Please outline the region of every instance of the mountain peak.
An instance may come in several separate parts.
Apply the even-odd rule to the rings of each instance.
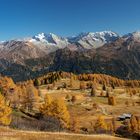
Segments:
[[[63,38],[53,33],[47,33],[49,34],[44,33],[40,33],[32,37],[29,41],[30,42],[36,45],[42,45],[51,46],[55,46],[57,48],[64,48],[65,47],[69,44],[66,38]]]
[[[129,33],[123,36],[123,38],[127,39],[131,40],[129,39],[136,41],[140,41],[140,31],[134,31],[136,32]]]
[[[77,36],[68,38],[71,43],[75,43],[77,42],[83,46],[90,49],[91,48],[96,48],[101,46],[105,44],[106,43],[108,43],[114,41],[119,38],[119,35],[117,33],[110,31],[103,31],[101,32],[89,32],[81,33]]]
[[[46,35],[45,33],[40,33],[36,35],[32,38],[39,40],[45,39]]]

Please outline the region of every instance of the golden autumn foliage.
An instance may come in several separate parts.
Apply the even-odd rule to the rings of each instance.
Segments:
[[[86,85],[83,81],[81,82],[80,83],[80,88],[81,90],[85,90],[86,89]]]
[[[41,113],[47,116],[51,116],[57,118],[60,122],[62,126],[62,127],[69,128],[70,122],[70,116],[66,106],[63,100],[60,99],[52,100],[50,96],[48,95],[45,96],[44,104],[41,105],[40,109]]]
[[[75,103],[77,99],[75,95],[74,94],[71,98],[71,102],[74,103]]]
[[[59,71],[60,72],[52,72],[48,73],[45,75],[39,77],[35,79],[33,79],[34,86],[38,86],[46,84],[52,84],[61,78],[66,77],[64,76],[69,75],[70,78],[70,73],[67,73]]]
[[[116,87],[124,86],[132,88],[135,88],[140,86],[140,80],[124,80],[111,76],[104,74],[79,74],[78,77],[79,80],[82,81],[96,81],[96,84],[107,85],[105,86],[110,86],[114,89]]]
[[[36,89],[31,81],[26,82],[28,83],[23,83],[20,85],[18,85],[19,91],[18,89],[19,93],[19,98],[20,104],[20,108],[22,108],[22,110],[31,111],[35,109],[38,109],[39,107],[38,108],[39,104],[38,106],[39,102],[39,93],[37,89]]]
[[[8,77],[4,76],[5,77],[0,76],[0,87],[1,93],[5,96],[7,96],[10,90],[14,90],[16,87],[16,86],[12,79]]]
[[[53,101],[52,104],[52,116],[53,116],[59,119],[63,127],[69,128],[70,122],[70,115],[65,104],[63,100],[59,99],[57,99]]]
[[[94,86],[92,86],[90,96],[95,97],[96,95],[96,91]]]
[[[74,79],[72,75],[70,78],[70,83],[69,85],[72,89],[73,87],[73,83]]]
[[[109,89],[107,89],[106,93],[106,97],[109,97],[110,95]]]
[[[6,105],[5,99],[0,93],[0,124],[7,125],[9,125],[11,121],[10,115],[12,111],[11,108]]]
[[[118,78],[103,74],[80,74],[79,76],[78,74],[78,79],[82,81],[82,80],[85,81],[92,81],[90,80],[95,81],[96,81],[96,84],[100,84],[110,86],[114,85],[115,86],[120,86],[124,85],[124,80],[118,79]]]
[[[107,125],[105,121],[103,116],[99,116],[94,126],[94,130],[97,132],[106,130],[104,131],[106,131],[107,129]]]
[[[134,115],[132,115],[128,124],[128,127],[129,131],[134,132],[136,132],[140,130],[140,121],[139,117],[138,117]]]
[[[77,133],[79,129],[79,122],[77,117],[73,117],[71,120],[70,125],[70,130],[75,133]]]
[[[112,106],[116,105],[116,101],[114,96],[109,96],[108,99],[108,104],[110,105],[114,105]]]
[[[39,100],[38,90],[32,85],[30,85],[26,87],[26,90],[25,101],[27,104],[28,109],[31,110],[35,108],[38,108],[38,104]]]
[[[49,115],[52,115],[51,108],[52,102],[52,98],[47,94],[46,94],[44,99],[44,103],[40,106],[40,111],[41,113],[47,115],[45,116]]]

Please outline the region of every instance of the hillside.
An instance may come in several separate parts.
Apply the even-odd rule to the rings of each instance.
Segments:
[[[22,82],[14,83],[12,79],[5,76],[0,76],[0,106],[2,107],[0,120],[1,126],[8,125],[12,133],[7,133],[13,135],[14,138],[20,138],[23,134],[23,138],[29,136],[37,138],[43,130],[43,138],[49,136],[53,139],[58,133],[60,138],[75,139],[90,139],[95,137],[101,139],[103,138],[97,134],[105,134],[107,138],[113,138],[109,135],[116,136],[114,138],[117,139],[117,137],[134,138],[139,138],[139,131],[140,107],[140,81],[136,80],[123,80],[118,78],[103,74],[82,74],[76,75],[72,73],[62,72],[51,72],[46,75],[41,76],[32,80]],[[20,132],[25,132],[22,134],[20,134]],[[20,130],[22,131],[15,131]]]
[[[41,59],[27,60],[26,63],[31,69],[38,68],[40,67],[42,71],[47,71],[45,72],[52,71],[65,71],[77,73],[77,74],[82,73],[101,73],[110,75],[118,77],[124,79],[139,79],[140,77],[139,73],[140,65],[140,48],[140,44],[139,42],[129,41],[131,42],[126,41],[123,39],[118,39],[118,40],[112,43],[108,44],[96,49],[76,51],[71,50],[68,48],[57,50],[57,51],[47,55],[47,56]]]

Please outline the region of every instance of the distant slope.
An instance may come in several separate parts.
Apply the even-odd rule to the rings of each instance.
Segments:
[[[61,49],[57,50],[57,51],[47,55],[43,58],[31,60],[27,60],[26,63],[27,66],[33,69],[36,68],[41,68],[43,72],[44,71],[66,71],[75,73],[79,74],[80,73],[102,73],[115,76],[124,79],[140,79],[140,72],[139,74],[140,66],[140,43],[133,40],[126,40],[122,38],[121,38],[110,44],[105,44],[105,45],[97,49],[83,50],[78,50],[74,51],[69,48]]]

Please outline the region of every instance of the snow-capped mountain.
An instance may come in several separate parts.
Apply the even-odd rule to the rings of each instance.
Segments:
[[[120,37],[118,34],[111,31],[102,31],[104,32],[99,32],[91,33],[93,32],[86,33],[82,33],[77,36],[73,37],[69,37],[68,40],[69,38],[69,42],[74,43],[78,43],[82,46],[85,46],[83,47],[89,49],[93,48],[97,48],[105,44],[105,43],[109,43],[114,41]]]
[[[73,51],[80,50],[84,51],[86,49],[95,49],[100,47],[111,42],[113,42],[118,39],[121,38],[117,33],[110,31],[104,31],[102,32],[97,32],[93,33],[93,32],[84,33],[80,33],[79,35],[72,37],[61,37],[52,33],[47,34],[43,33],[38,34],[32,37],[28,37],[25,39],[19,39],[1,42],[0,45],[0,59],[4,59],[9,60],[14,62],[16,61],[17,62],[18,61],[19,63],[26,59],[30,59],[43,57],[48,54],[52,52],[54,52],[59,49],[68,48]],[[140,32],[136,32],[125,35],[126,36],[122,37],[130,40],[130,38],[133,40],[140,41]]]
[[[100,47],[106,43],[112,42],[118,38],[119,38],[119,35],[113,32],[109,31],[103,31],[105,32],[101,32],[91,33],[93,32],[86,33],[82,33],[74,37],[61,37],[52,33],[47,34],[43,33],[38,34],[32,37],[28,37],[25,39],[18,39],[6,41],[0,43],[0,59],[3,59],[14,62],[23,63],[24,60],[29,59],[44,57],[46,55],[59,49],[62,49],[67,47],[72,50],[74,51],[76,50],[80,50],[96,48]]]
[[[72,37],[66,37],[64,38],[59,36],[52,33],[47,34],[43,33],[41,33],[32,37],[29,41],[35,45],[43,45],[50,47],[48,46],[53,46],[55,48],[64,48],[71,44],[78,44],[82,46],[83,48],[88,49],[97,48],[105,44],[105,43],[109,43],[113,41],[114,41],[119,38],[119,35],[111,31],[102,31],[104,32],[99,32],[91,33],[93,32],[85,33],[80,33],[79,35]]]
[[[18,81],[28,79],[41,74],[45,72],[61,70],[66,71],[81,73],[93,73],[100,72],[112,74],[119,77],[124,78],[140,78],[139,70],[140,70],[140,38],[140,32],[136,32],[130,33],[122,37],[115,33],[111,31],[102,31],[104,32],[99,32],[91,33],[93,32],[86,33],[82,33],[74,37],[61,37],[52,33],[48,34],[43,33],[35,35],[35,36],[22,39],[11,40],[2,42],[0,42],[0,73],[10,76]]]
[[[49,46],[54,46],[59,48],[63,48],[67,46],[69,43],[67,39],[65,38],[63,38],[52,33],[47,34],[43,33],[41,33],[39,34],[34,36],[28,41],[31,42],[36,45],[40,45],[41,44]]]
[[[135,31],[137,32],[129,33],[123,36],[124,39],[130,40],[134,40],[139,42],[140,40],[140,31]]]

